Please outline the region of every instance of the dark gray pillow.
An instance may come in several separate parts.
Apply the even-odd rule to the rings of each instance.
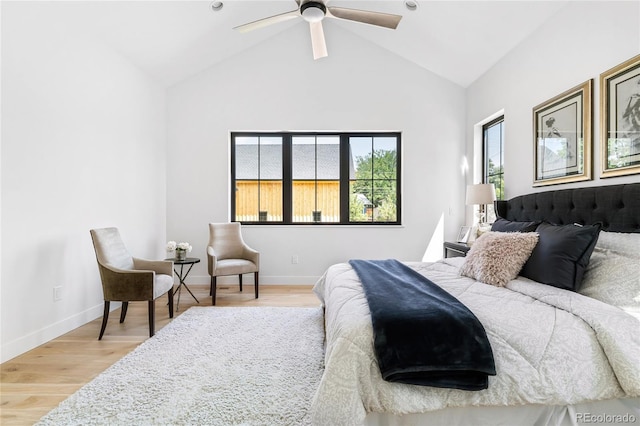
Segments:
[[[498,218],[493,224],[490,231],[503,232],[534,232],[541,222],[522,222],[510,221],[503,218]]]
[[[595,246],[602,224],[584,226],[574,225],[553,225],[546,223],[541,223],[536,230],[539,235],[539,240],[530,257],[521,270],[520,275],[538,282],[569,290],[576,291],[582,282],[583,275]]]

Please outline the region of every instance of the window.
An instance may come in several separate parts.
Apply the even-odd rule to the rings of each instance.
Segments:
[[[504,160],[503,150],[504,134],[504,115],[483,126],[483,144],[484,148],[483,163],[483,183],[493,183],[495,187],[497,199],[502,201],[504,193],[504,172],[503,168]]]
[[[504,194],[504,168],[503,170],[504,160],[503,150],[504,142],[504,116],[501,116],[483,125],[483,183],[490,183],[494,184],[497,199],[502,201]],[[488,212],[487,210],[488,219],[495,218],[495,213],[492,206],[488,206]]]
[[[235,203],[236,221],[282,221],[283,215],[282,205],[283,191],[282,157],[283,149],[283,140],[282,136],[242,136],[235,138],[235,168],[232,160],[232,167],[235,171]]]
[[[291,157],[292,175],[292,196],[291,203],[294,223],[315,222],[340,222],[340,137],[335,135],[321,136],[322,135],[302,136],[293,135],[292,140],[292,153]]]
[[[396,222],[397,210],[397,204],[396,200],[398,175],[397,170],[398,163],[397,156],[397,138],[380,136],[376,137],[368,136],[349,137],[349,153],[351,158],[355,163],[353,175],[350,179],[350,221],[355,222]]]
[[[400,133],[247,133],[233,132],[231,136],[231,163],[232,185],[231,197],[232,215],[231,220],[245,223],[302,224],[400,224]]]

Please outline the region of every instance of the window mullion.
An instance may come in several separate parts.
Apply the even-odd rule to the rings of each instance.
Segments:
[[[314,212],[318,210],[318,138],[315,134],[314,141],[314,197]],[[313,215],[316,213],[312,213],[312,217]],[[314,221],[315,223],[315,216]]]
[[[402,158],[400,139],[399,135],[396,139],[396,178],[395,182],[396,202],[396,222],[401,218],[402,210],[402,205],[401,182],[401,163],[400,159]]]
[[[350,167],[349,136],[344,134],[340,136],[340,187],[340,223],[350,223],[349,213],[350,205]]]
[[[282,196],[283,204],[282,208],[283,214],[283,223],[288,224],[293,223],[292,214],[292,206],[293,202],[292,195],[292,188],[293,184],[292,179],[292,134],[282,134],[283,146],[283,168],[282,172],[283,180],[283,198]]]
[[[262,204],[261,193],[262,185],[261,164],[262,136],[258,136],[257,169],[257,181],[258,185],[257,188],[257,196],[258,214],[259,216],[262,209]]]
[[[371,137],[371,175],[370,179],[371,197],[369,201],[375,205],[374,201],[376,196],[375,191],[376,188],[375,183],[375,171],[376,165],[374,137]],[[372,223],[375,222],[375,208],[372,208],[371,218],[370,220]]]
[[[236,221],[236,207],[237,199],[236,201],[237,194],[236,171],[236,163],[235,134],[231,139],[231,168],[230,191],[231,195],[230,218]]]

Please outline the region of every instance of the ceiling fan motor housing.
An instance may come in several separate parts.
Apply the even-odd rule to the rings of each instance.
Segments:
[[[304,19],[308,22],[319,22],[325,17],[326,13],[326,7],[323,3],[315,1],[309,1],[304,3],[300,7],[300,13]]]
[[[234,28],[241,32],[246,32],[265,27],[277,23],[282,22],[301,17],[309,23],[314,59],[318,59],[327,56],[327,52],[322,22],[325,17],[363,23],[392,29],[396,28],[402,16],[393,14],[365,10],[336,7],[327,8],[326,3],[329,0],[295,0],[298,5],[297,9],[264,18]]]

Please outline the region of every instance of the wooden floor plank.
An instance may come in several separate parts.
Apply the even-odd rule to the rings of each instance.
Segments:
[[[119,323],[120,310],[113,311],[110,315],[105,334],[101,342],[97,340],[101,323],[101,317],[0,365],[0,423],[4,426],[16,426],[31,425],[69,396],[134,349],[148,338],[148,315],[146,302],[131,302],[125,322]],[[216,301],[216,306],[291,306],[310,307],[319,306],[320,302],[311,290],[311,286],[260,286],[260,299],[254,299],[254,288],[252,283],[246,283],[240,293],[238,286],[219,286]],[[208,285],[188,285],[200,302],[196,303],[188,292],[181,292],[179,311],[175,311],[175,318],[192,306],[211,306]],[[167,299],[163,297],[156,302],[156,332],[172,321],[168,316]]]

